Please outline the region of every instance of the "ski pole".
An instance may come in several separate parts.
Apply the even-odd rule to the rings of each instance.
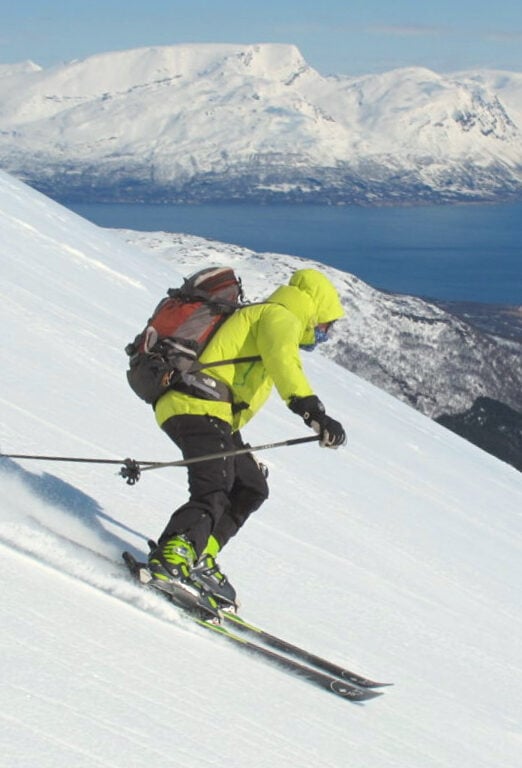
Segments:
[[[279,447],[287,447],[304,443],[314,442],[320,439],[320,435],[314,435],[305,437],[286,440],[278,442],[227,450],[222,452],[203,455],[171,462],[163,462],[149,463],[137,462],[131,459],[125,459],[124,465],[121,469],[119,474],[126,479],[127,484],[133,485],[140,479],[141,472],[149,470],[170,467],[182,467],[201,462],[230,457],[252,452],[257,452]]]

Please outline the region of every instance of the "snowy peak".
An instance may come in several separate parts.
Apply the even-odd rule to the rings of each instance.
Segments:
[[[258,78],[281,83],[291,84],[301,73],[311,70],[296,46],[280,44],[257,44],[244,46],[239,49],[235,45],[232,51],[227,51],[223,58],[216,57],[214,64],[213,71],[220,71],[224,74],[233,73],[249,78]],[[219,51],[230,46],[217,46]],[[212,50],[215,46],[209,46]]]
[[[39,71],[38,88],[47,90],[47,95],[95,97],[105,94],[119,93],[165,81],[183,78],[192,80],[236,74],[251,78],[262,78],[285,81],[308,66],[295,46],[273,44],[240,46],[228,44],[194,44],[140,48],[99,54],[46,69],[31,70],[23,65],[13,65],[12,74]]]

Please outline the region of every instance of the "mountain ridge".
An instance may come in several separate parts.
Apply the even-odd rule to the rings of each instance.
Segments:
[[[324,77],[307,64],[296,46],[280,44],[190,44],[104,53],[47,69],[0,71],[0,162],[3,168],[58,199],[179,201],[231,200],[388,204],[519,198],[522,193],[522,74],[482,70],[442,75],[423,68],[404,68],[376,75]]]

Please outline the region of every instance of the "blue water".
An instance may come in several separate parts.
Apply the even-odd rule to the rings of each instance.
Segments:
[[[436,299],[522,305],[522,203],[498,205],[467,205],[402,208],[366,208],[307,205],[227,205],[69,204],[71,209],[101,226],[151,231],[159,230],[197,235],[247,247],[260,252],[278,252],[309,258],[354,274],[379,289],[412,294]]]

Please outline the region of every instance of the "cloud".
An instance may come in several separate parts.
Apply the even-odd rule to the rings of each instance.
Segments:
[[[486,39],[496,42],[516,42],[514,43],[522,42],[522,31],[513,31],[509,32],[501,31],[494,31],[488,33],[485,35]]]
[[[373,25],[366,30],[372,34],[376,34],[399,37],[413,37],[436,36],[444,33],[448,31],[445,27],[439,26],[413,25]]]

